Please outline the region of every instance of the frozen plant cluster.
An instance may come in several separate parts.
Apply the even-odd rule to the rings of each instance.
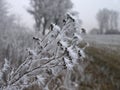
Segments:
[[[42,38],[37,37],[33,37],[34,45],[33,49],[27,48],[29,49],[26,49],[28,53],[28,55],[25,61],[17,68],[12,68],[12,66],[10,64],[9,60],[5,59],[5,65],[4,63],[3,68],[0,72],[0,88],[3,90],[27,90],[24,88],[28,88],[31,86],[37,85],[39,86],[39,90],[77,90],[78,87],[79,89],[80,84],[80,80],[84,79],[84,70],[87,65],[87,61],[85,61],[86,56],[84,52],[85,48],[90,45],[88,43],[82,48],[79,46],[82,40],[80,33],[79,23],[78,23],[76,18],[69,14],[68,13],[66,17],[63,21],[64,25],[61,29],[58,25],[52,24],[50,26],[50,32]]]

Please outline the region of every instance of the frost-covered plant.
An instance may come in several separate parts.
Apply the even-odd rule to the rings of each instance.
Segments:
[[[81,82],[84,78],[84,70],[87,64],[87,61],[83,60],[87,57],[85,56],[84,49],[89,45],[87,44],[82,48],[79,47],[80,42],[81,44],[82,39],[80,35],[80,32],[79,23],[78,23],[76,18],[69,14],[67,14],[67,18],[64,20],[64,26],[61,28],[58,26],[54,24],[51,24],[51,28],[49,33],[42,38],[37,37],[33,37],[34,43],[35,43],[33,49],[28,48],[27,50],[28,52],[28,56],[24,62],[16,69],[11,67],[9,62],[5,58],[5,63],[0,73],[0,88],[2,88],[4,90],[22,90],[31,86],[35,85],[39,85],[40,89],[43,90],[59,90],[63,89],[72,90],[76,90],[78,87],[79,89],[80,81],[81,79]],[[6,75],[5,80],[3,79],[5,73]]]

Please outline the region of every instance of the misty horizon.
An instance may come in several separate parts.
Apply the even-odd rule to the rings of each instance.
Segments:
[[[99,0],[101,1],[95,0],[90,1],[88,0],[74,0],[74,1],[72,0],[74,7],[73,5],[73,10],[77,11],[79,14],[79,16],[83,23],[81,24],[83,24],[82,27],[86,28],[88,31],[92,29],[93,28],[98,28],[98,24],[96,19],[96,15],[98,11],[104,8],[107,8],[111,10],[115,10],[119,12],[120,12],[120,7],[119,5],[120,1],[118,0]],[[28,4],[30,4],[29,0],[7,0],[7,1],[9,5],[9,12],[13,14],[14,14],[22,19],[21,21],[23,22],[29,27],[33,29],[34,20],[30,14],[28,13],[26,9],[30,7],[30,5]],[[120,25],[119,26],[120,28]]]

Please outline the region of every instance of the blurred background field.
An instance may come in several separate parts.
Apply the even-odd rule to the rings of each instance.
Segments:
[[[88,35],[82,35],[85,41],[89,42],[90,46],[85,50],[86,55],[87,53],[88,58],[85,58],[90,61],[90,62],[86,69],[85,70],[85,75],[83,80],[80,85],[79,90],[119,90],[120,88],[120,36],[118,35],[90,35],[86,34]]]

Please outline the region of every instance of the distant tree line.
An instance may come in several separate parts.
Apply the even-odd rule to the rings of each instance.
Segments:
[[[110,10],[105,8],[101,10],[96,14],[96,18],[98,22],[99,29],[95,29],[95,27],[91,32],[91,33],[95,33],[96,31],[96,34],[120,34],[120,33],[118,29],[118,25],[119,13],[116,11],[114,10]]]
[[[24,60],[25,56],[25,48],[30,47],[31,45],[31,38],[30,38],[32,34],[31,34],[30,30],[29,33],[27,30],[29,30],[28,28],[24,26],[17,23],[17,18],[16,20],[15,15],[11,15],[9,14],[7,6],[8,6],[6,2],[4,1],[6,0],[0,0],[0,69],[2,64],[3,63],[5,58],[11,62],[12,64],[13,62],[15,66],[19,66],[20,63]]]
[[[48,29],[51,22],[56,24],[60,26],[62,26],[63,22],[62,24],[62,21],[65,16],[65,14],[68,10],[72,9],[73,5],[71,1],[72,0],[31,0],[31,3],[30,3],[32,7],[33,8],[29,8],[28,11],[31,15],[33,15],[35,22],[35,24],[36,30],[41,32],[43,36],[44,34],[45,36],[45,32],[47,32],[44,30]],[[77,12],[73,13],[73,14],[77,14],[75,13]]]

